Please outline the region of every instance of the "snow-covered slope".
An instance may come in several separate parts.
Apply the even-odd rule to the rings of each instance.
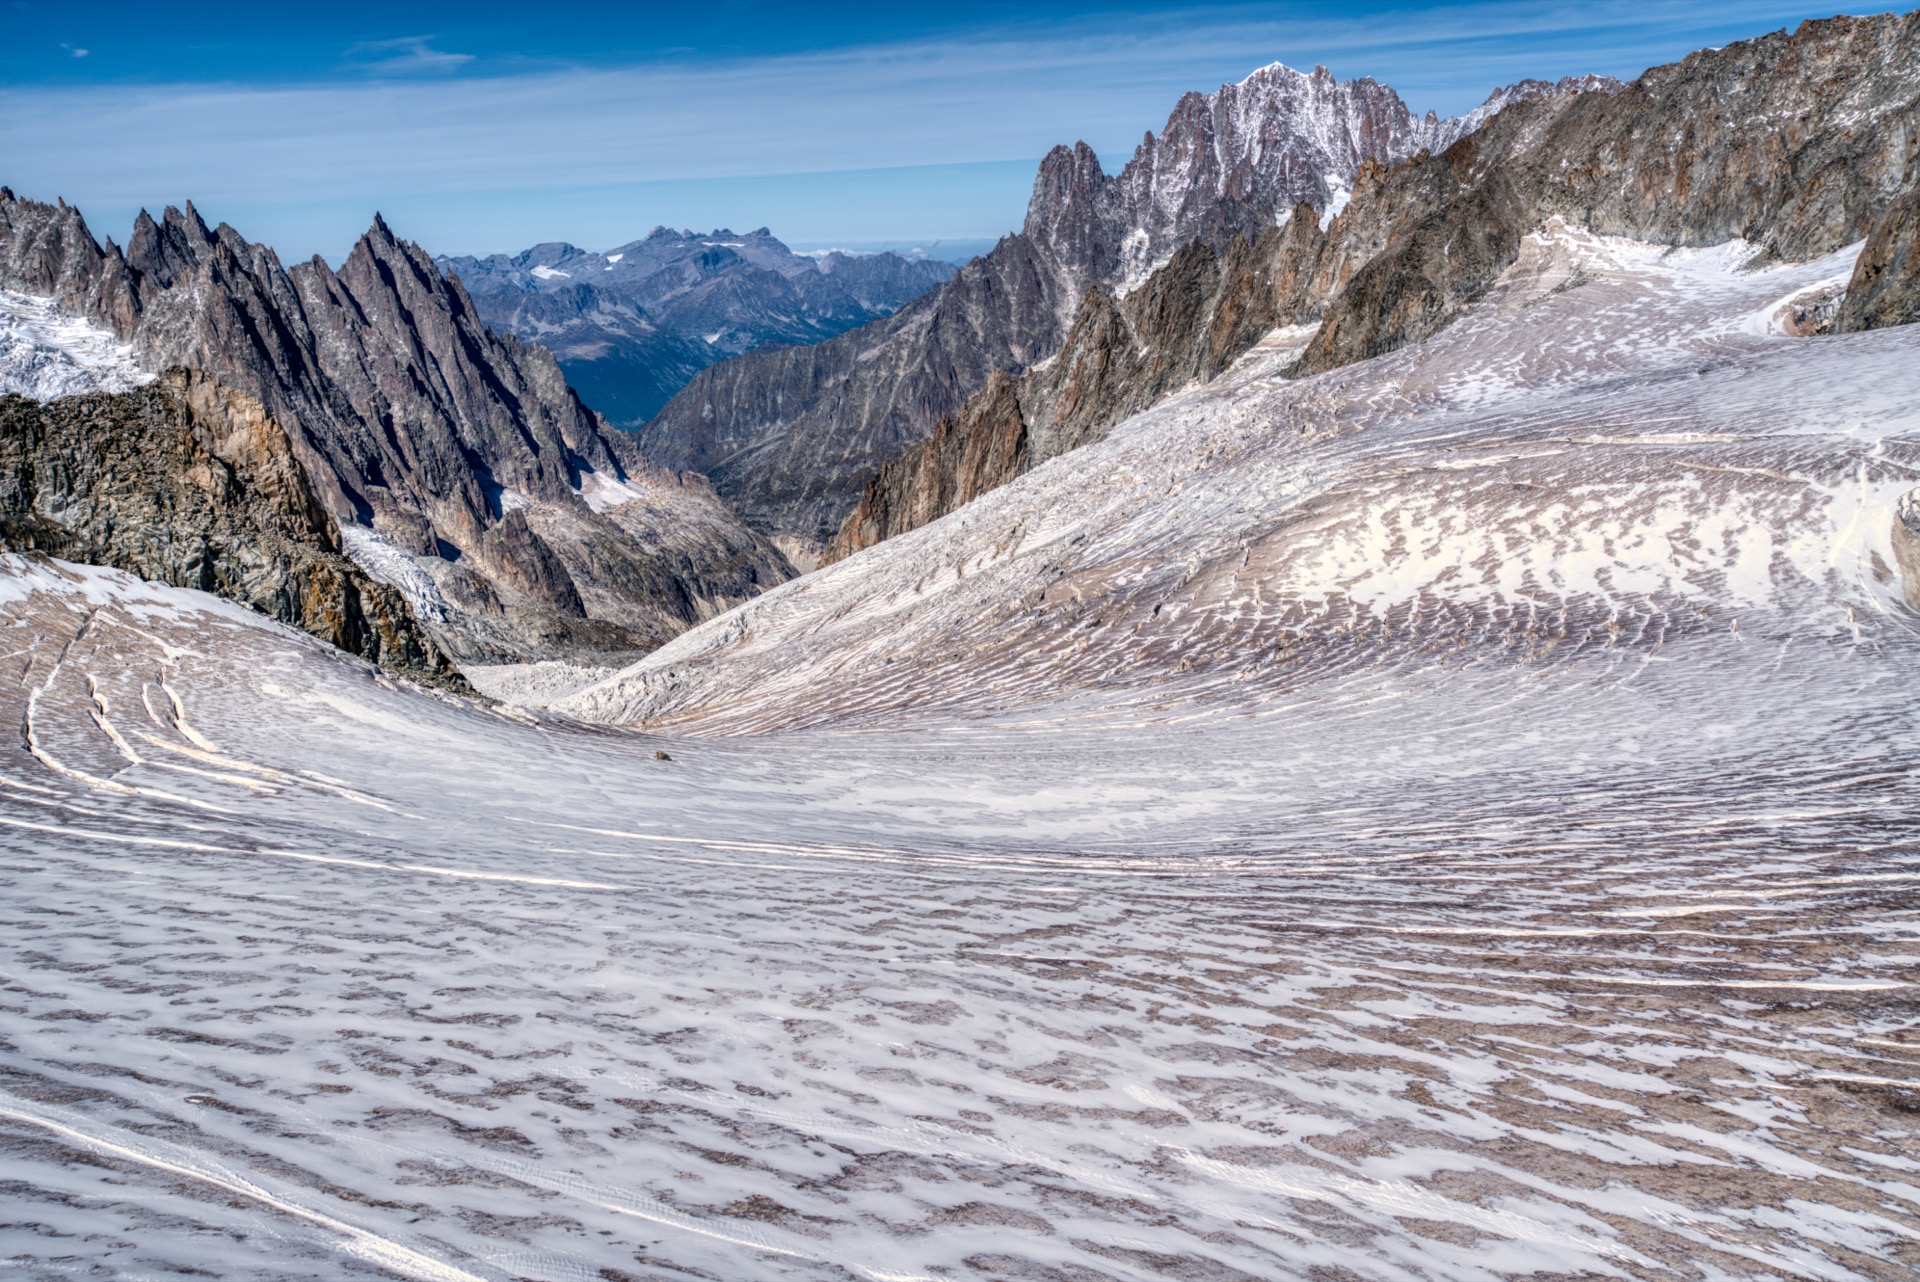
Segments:
[[[21,731],[0,744],[0,1257],[21,1276],[506,1279],[1368,1279],[1500,1282],[1518,1276],[1886,1279],[1920,1270],[1920,1200],[1911,1181],[1916,969],[1915,637],[1856,593],[1791,637],[1716,613],[1699,634],[1542,663],[1478,661],[1441,636],[1417,666],[1354,632],[1344,661],[1268,708],[1277,715],[678,742],[525,719],[392,687],[341,654],[214,599],[98,571],[0,560],[0,621],[10,656],[0,714]],[[1671,423],[1599,455],[1701,458],[1700,486],[1757,484],[1827,445],[1789,419],[1771,464],[1741,464]],[[1396,470],[1467,491],[1549,451],[1547,447],[1515,440],[1503,466],[1473,447]],[[1854,438],[1873,493],[1875,440]]]
[[[1135,710],[1197,702],[1253,711],[1356,665],[1545,662],[1634,668],[1671,643],[1731,635],[1833,642],[1878,619],[1896,627],[1889,529],[1896,498],[1918,479],[1907,438],[1920,428],[1920,333],[1911,329],[1808,339],[1782,335],[1775,312],[1846,270],[1853,250],[1794,268],[1743,272],[1741,249],[1669,252],[1560,230],[1536,236],[1501,285],[1454,330],[1389,357],[1298,382],[1275,375],[1306,336],[1282,335],[1228,376],[1120,425],[1105,442],[1065,456],[930,526],[798,581],[680,639],[622,675],[559,706],[581,716],[721,730],[829,724],[898,725],[1053,708],[1064,698]]]
[[[781,734],[665,739],[419,693],[301,635],[209,597],[46,561],[0,557],[1,715],[20,731],[0,746],[0,1131],[7,1180],[0,1257],[27,1275],[397,1276],[436,1282],[703,1276],[747,1280],[1361,1279],[1502,1282],[1515,1276],[1882,1279],[1920,1272],[1920,1194],[1912,1183],[1919,804],[1912,761],[1920,651],[1901,498],[1920,478],[1920,327],[1797,339],[1786,322],[1851,256],[1757,271],[1744,247],[1668,253],[1550,228],[1490,297],[1429,345],[1292,384],[1271,375],[1306,336],[1279,332],[1229,378],[1167,403],[943,520],[781,588],[564,704],[578,713]],[[580,674],[543,667],[485,685],[546,701]]]
[[[155,376],[140,369],[133,359],[131,344],[120,342],[110,330],[64,314],[51,300],[0,288],[0,394],[20,394],[43,402],[64,396],[96,391],[119,392],[150,382]]]

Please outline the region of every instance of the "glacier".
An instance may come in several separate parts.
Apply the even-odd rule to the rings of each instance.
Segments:
[[[141,369],[133,358],[131,345],[120,341],[110,330],[64,313],[53,301],[17,291],[0,289],[0,395],[17,394],[42,402],[80,393],[126,391],[153,381],[154,375]]]
[[[1920,480],[1920,331],[1801,337],[1779,319],[1851,261],[1767,265],[1741,245],[1670,252],[1552,226],[1456,326],[1421,346],[1303,381],[1277,377],[1307,336],[1280,331],[1235,367],[945,518],[721,614],[628,669],[475,674],[482,688],[547,709],[425,692],[216,598],[35,557],[0,558],[1,703],[18,731],[0,749],[0,1143],[5,1152],[0,1258],[23,1275],[430,1278],[1111,1279],[1899,1278],[1919,1271],[1920,849],[1913,757],[1920,634],[1902,572],[1900,503]]]

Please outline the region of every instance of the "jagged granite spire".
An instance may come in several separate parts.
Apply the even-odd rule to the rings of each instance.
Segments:
[[[342,524],[373,530],[398,558],[418,557],[416,589],[430,592],[450,650],[464,658],[648,649],[725,604],[750,596],[791,573],[780,554],[731,518],[704,486],[646,462],[574,397],[549,352],[487,331],[464,288],[377,216],[336,273],[318,258],[286,270],[271,250],[249,242],[226,223],[210,230],[193,205],[138,219],[126,261],[97,247],[76,210],[14,199],[0,202],[0,284],[56,299],[64,308],[112,326],[149,370],[186,365],[256,398],[285,429],[322,502]]]

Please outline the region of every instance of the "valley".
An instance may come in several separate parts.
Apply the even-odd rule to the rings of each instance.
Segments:
[[[895,256],[805,258],[767,233],[656,231],[603,254],[553,240],[514,256],[437,257],[377,217],[337,266],[281,256],[189,206],[140,215],[124,250],[70,206],[0,192],[0,660],[0,789],[0,1268],[24,1278],[414,1279],[418,1282],[1260,1282],[1895,1281],[1920,1276],[1920,793],[1912,748],[1920,723],[1920,13],[1825,20],[1700,51],[1625,83],[1599,74],[1514,82],[1463,116],[1417,115],[1385,84],[1274,65],[1180,103],[1116,175],[1082,142],[1042,162],[1022,230],[956,271]]]

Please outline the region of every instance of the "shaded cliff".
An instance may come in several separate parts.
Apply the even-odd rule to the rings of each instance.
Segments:
[[[150,580],[207,591],[240,602],[410,678],[465,688],[446,655],[420,625],[399,590],[373,580],[342,553],[339,531],[308,483],[286,434],[257,401],[195,371],[175,368],[141,390],[74,396],[43,404],[18,396],[0,397],[0,546],[130,571]]]
[[[1778,260],[1804,260],[1868,238],[1841,314],[1841,329],[1904,322],[1920,314],[1914,191],[1920,184],[1920,15],[1814,22],[1651,70],[1621,91],[1533,94],[1437,155],[1424,151],[1401,165],[1363,164],[1349,203],[1322,235],[1304,206],[1253,245],[1238,240],[1223,261],[1195,241],[1124,299],[1097,290],[1087,293],[1058,361],[990,387],[939,426],[925,447],[911,447],[883,465],[829,548],[830,561],[919,526],[1108,429],[1189,381],[1210,379],[1276,325],[1320,325],[1290,373],[1304,376],[1379,355],[1438,333],[1514,262],[1524,236],[1552,216],[1601,233],[1672,245],[1709,245],[1744,237]]]
[[[1911,192],[1894,204],[1879,218],[1866,240],[1836,317],[1835,328],[1841,332],[1854,332],[1920,321],[1920,194]]]

